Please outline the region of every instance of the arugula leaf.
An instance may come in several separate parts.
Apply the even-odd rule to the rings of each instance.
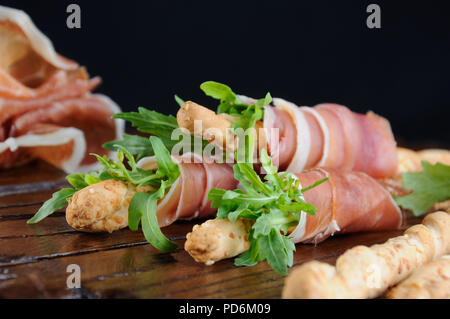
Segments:
[[[272,228],[267,236],[262,236],[258,237],[259,240],[260,252],[262,260],[266,259],[270,266],[278,273],[283,275],[287,275],[287,268],[292,266],[293,262],[293,253],[295,250],[295,245],[288,237],[284,236],[278,231],[276,229]]]
[[[292,266],[295,246],[288,236],[288,230],[298,224],[300,220],[300,212],[303,211],[309,214],[315,214],[316,208],[304,201],[303,194],[299,187],[299,181],[295,176],[286,172],[279,174],[266,150],[262,150],[260,157],[266,174],[264,183],[260,178],[249,163],[236,163],[233,167],[235,177],[240,183],[243,190],[238,189],[233,191],[229,190],[212,189],[208,195],[208,199],[212,201],[212,207],[218,207],[217,218],[227,218],[233,222],[240,218],[251,220],[253,224],[249,232],[248,238],[250,242],[250,248],[235,260],[235,266],[251,266],[265,259],[277,273],[287,274],[287,267]],[[313,184],[308,190],[328,180],[324,179]]]
[[[238,97],[227,85],[212,81],[205,81],[200,86],[201,90],[208,96],[221,101],[220,105],[218,107],[218,113],[238,114],[247,107]]]
[[[404,208],[412,211],[415,216],[420,216],[427,212],[435,203],[445,201],[450,199],[450,166],[439,163],[433,165],[425,161],[421,162],[423,170],[420,172],[410,172],[402,174],[404,187],[409,190],[413,190],[413,192],[405,196],[399,197],[394,197],[395,201]]]
[[[118,149],[117,145],[124,147],[132,154],[136,156],[136,160],[139,160],[145,157],[154,155],[154,151],[150,142],[149,138],[144,137],[136,135],[123,134],[123,140],[116,140],[108,142],[102,145],[104,148],[113,151],[117,151]]]
[[[263,119],[264,115],[263,107],[270,104],[272,100],[270,93],[267,93],[264,99],[259,99],[256,103],[249,106],[241,112],[240,117],[233,125],[233,128],[241,128],[246,129],[254,127],[257,121]]]
[[[200,87],[207,96],[220,100],[217,112],[219,113],[226,113],[231,115],[241,117],[238,121],[234,123],[233,128],[241,128],[245,129],[254,127],[255,123],[264,117],[263,107],[271,103],[272,99],[269,93],[266,94],[265,98],[259,100],[255,103],[251,105],[248,105],[242,102],[229,86],[213,81],[208,81],[201,84]]]
[[[131,112],[115,114],[112,118],[120,118],[125,120],[131,122],[132,126],[137,128],[138,131],[151,134],[161,139],[163,145],[171,152],[176,145],[180,146],[180,149],[186,150],[186,148],[191,152],[198,152],[194,145],[201,145],[201,153],[209,143],[209,142],[190,135],[181,134],[181,131],[172,138],[175,129],[179,129],[176,118],[171,115],[165,115],[139,106],[138,112]],[[103,147],[112,151],[118,151],[121,146],[127,149],[130,154],[135,155],[137,160],[141,159],[148,156],[152,156],[156,153],[151,144],[149,138],[135,135],[124,134],[122,140],[116,140],[105,143]],[[181,105],[185,102],[175,94],[175,100]]]
[[[52,214],[56,211],[65,207],[68,201],[73,195],[77,190],[72,188],[63,188],[53,194],[51,199],[47,200],[43,205],[33,217],[27,221],[27,224],[34,224],[39,222],[45,218]]]
[[[160,250],[166,252],[171,252],[179,246],[175,242],[171,241],[164,236],[159,227],[156,213],[158,200],[164,197],[166,188],[165,182],[162,182],[158,191],[151,193],[145,193],[139,192],[134,195],[130,203],[129,210],[129,228],[132,230],[138,230],[139,220],[142,220],[142,228],[145,238],[151,245]]]
[[[158,167],[156,174],[160,176],[167,176],[170,183],[174,183],[180,174],[179,166],[173,161],[169,152],[160,139],[154,136],[150,136],[150,141],[154,150],[156,155],[156,159]]]
[[[134,112],[118,113],[113,115],[112,118],[117,118],[125,120],[131,122],[133,127],[136,127],[138,131],[151,134],[157,136],[161,138],[171,138],[172,131],[178,127],[177,121],[175,117],[171,115],[166,115],[153,111],[147,109],[143,107],[139,107],[138,112]]]
[[[85,174],[79,173],[75,174],[72,174],[67,176],[66,179],[75,189],[81,189],[87,186],[88,186],[88,184],[85,179]]]

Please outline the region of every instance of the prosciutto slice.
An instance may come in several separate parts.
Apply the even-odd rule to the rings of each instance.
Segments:
[[[270,106],[265,106],[264,131],[269,132],[275,128],[279,128],[278,141],[273,141],[267,133],[269,149],[274,159],[278,161],[280,169],[295,173],[314,167],[325,167],[364,172],[375,178],[384,178],[394,176],[397,169],[397,156],[396,143],[388,121],[370,111],[365,115],[352,112],[347,107],[335,104],[321,104],[314,107],[299,107],[292,103],[279,98],[273,98],[274,107]]]
[[[31,19],[22,11],[0,6],[0,91],[0,169],[17,166],[36,158],[42,159],[68,172],[95,170],[95,158],[89,155],[92,151],[104,156],[109,152],[102,148],[102,144],[111,140],[121,138],[124,128],[123,121],[111,119],[111,115],[121,110],[111,99],[103,95],[89,93],[102,82],[98,77],[90,78],[85,69],[76,63],[56,53],[50,40],[36,28]]]
[[[321,179],[328,177],[329,180],[303,194],[305,201],[315,206],[317,210],[315,215],[308,215],[302,212],[301,221],[291,234],[292,239],[295,243],[304,242],[318,243],[335,234],[368,231],[390,230],[397,229],[402,225],[403,217],[401,210],[394,201],[388,191],[377,181],[364,173],[320,168],[315,168],[296,175],[301,185],[308,186]]]
[[[168,226],[177,220],[182,219],[202,218],[211,215],[217,211],[213,208],[207,198],[209,191],[213,188],[218,188],[228,190],[236,189],[238,185],[238,181],[234,179],[233,170],[228,164],[217,164],[213,160],[203,159],[199,155],[191,153],[187,153],[180,156],[172,156],[173,160],[179,165],[180,171],[180,176],[163,199],[157,204],[157,216],[160,227]],[[157,165],[155,157],[147,157],[140,160],[137,164],[138,167],[148,170],[155,169]]]

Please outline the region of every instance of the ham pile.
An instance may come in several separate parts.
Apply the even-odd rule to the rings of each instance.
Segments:
[[[119,107],[111,100],[103,95],[89,93],[101,83],[98,77],[90,79],[86,71],[75,62],[67,59],[56,53],[50,40],[38,30],[29,17],[22,11],[0,6],[0,169],[21,165],[33,159],[40,158],[68,172],[88,171],[96,168],[96,159],[88,154],[93,152],[102,155],[109,154],[101,147],[104,142],[120,138],[124,128],[123,121],[111,119],[111,115],[120,111]]]
[[[328,181],[304,193],[305,200],[317,208],[316,215],[308,215],[302,212],[300,223],[291,234],[294,243],[305,242],[318,243],[335,234],[350,233],[364,231],[374,231],[398,229],[402,225],[403,217],[402,212],[389,193],[379,182],[364,173],[321,168],[315,168],[296,175],[302,186],[308,186],[321,179],[328,177]]]
[[[211,207],[211,202],[207,199],[209,191],[213,188],[218,188],[228,190],[236,189],[238,185],[238,181],[234,179],[233,169],[228,165],[215,163],[212,159],[203,158],[199,155],[191,153],[187,153],[180,156],[172,156],[173,160],[179,165],[180,171],[180,176],[172,186],[164,198],[158,203],[157,210],[158,224],[162,227],[167,226],[180,219],[202,218],[212,215],[217,209]],[[144,170],[156,169],[157,165],[155,157],[147,157],[140,160],[136,165]]]
[[[280,169],[295,173],[314,167],[324,167],[365,172],[375,178],[384,178],[394,176],[397,170],[397,156],[396,143],[389,122],[384,118],[370,112],[365,115],[352,112],[346,107],[335,104],[322,104],[312,107],[299,107],[292,103],[279,98],[274,98],[273,103],[276,107],[266,106],[263,122],[265,132],[268,142],[268,148],[275,163],[279,165]],[[270,136],[274,136],[274,129],[279,129],[277,138]],[[243,100],[250,100],[244,97]]]

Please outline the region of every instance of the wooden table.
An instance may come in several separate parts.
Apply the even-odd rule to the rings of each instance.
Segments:
[[[63,210],[35,225],[27,225],[26,220],[32,216],[54,191],[65,185],[64,173],[42,162],[35,162],[24,167],[0,172],[0,298],[280,298],[284,277],[277,274],[264,262],[252,267],[235,267],[232,260],[225,260],[211,266],[196,263],[183,249],[186,233],[190,231],[193,225],[200,222],[179,222],[162,230],[169,237],[180,245],[174,253],[162,253],[147,244],[141,232],[133,232],[127,229],[108,234],[92,234],[75,231],[66,224]],[[403,231],[391,231],[337,236],[329,239],[319,245],[297,245],[294,261],[295,265],[314,259],[332,263],[347,249],[359,244],[369,245],[386,241],[390,237],[400,235]],[[81,267],[81,289],[68,289],[66,283],[68,276],[67,265],[76,264]],[[422,219],[410,218],[407,225],[418,223]]]

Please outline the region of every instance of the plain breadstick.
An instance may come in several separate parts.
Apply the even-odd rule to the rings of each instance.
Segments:
[[[232,124],[236,119],[226,114],[218,115],[213,111],[194,102],[190,101],[186,101],[181,107],[177,113],[177,121],[180,128],[188,130],[191,135],[204,139],[223,149],[227,147],[230,151],[234,151],[236,143],[235,138],[231,130]]]
[[[379,296],[389,287],[401,281],[415,269],[450,252],[450,214],[441,211],[427,215],[421,224],[413,226],[406,230],[403,236],[395,237],[383,244],[370,247],[364,246],[357,246],[347,251],[338,258],[335,268],[328,264],[315,261],[304,264],[293,269],[286,279],[282,297],[287,298],[373,298]]]
[[[387,297],[393,299],[450,299],[450,255],[446,255],[438,260],[427,264],[414,271],[410,276],[388,292]]]
[[[183,129],[188,130],[191,135],[202,138],[219,147],[227,150],[231,152],[235,151],[238,145],[238,137],[234,135],[231,129],[232,125],[239,118],[224,114],[217,114],[213,111],[192,101],[186,101],[181,107],[178,112],[177,117],[178,126]],[[256,134],[254,135],[255,141],[255,147],[266,148],[267,140],[263,129],[263,123],[259,120],[255,125]]]

